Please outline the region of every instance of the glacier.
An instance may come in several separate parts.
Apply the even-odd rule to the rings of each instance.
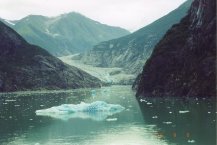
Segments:
[[[109,104],[103,101],[97,101],[90,103],[86,103],[82,102],[79,104],[63,104],[59,106],[55,106],[50,108],[40,110],[36,110],[36,112],[35,112],[37,116],[47,116],[58,119],[64,120],[68,120],[73,118],[92,119],[90,120],[101,121],[106,120],[108,116],[110,116],[121,112],[126,109],[122,106],[117,104]]]

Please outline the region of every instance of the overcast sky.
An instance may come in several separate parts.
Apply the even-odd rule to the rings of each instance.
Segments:
[[[78,12],[90,18],[105,24],[122,27],[131,31],[134,31],[144,26],[165,15],[176,8],[186,0],[0,0],[0,17],[2,18],[11,20],[20,19],[30,14],[34,14],[48,16],[56,16],[65,13],[75,11],[73,12]]]

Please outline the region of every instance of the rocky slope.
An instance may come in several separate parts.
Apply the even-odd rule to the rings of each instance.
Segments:
[[[68,55],[72,53],[83,52],[83,51],[91,48],[98,43],[104,41],[120,37],[129,34],[128,31],[118,27],[114,27],[102,24],[96,21],[90,19],[78,13],[73,12],[71,13],[65,14],[55,17],[48,17],[37,15],[31,15],[24,18],[20,20],[13,22],[5,20],[6,23],[17,32],[26,39],[29,43],[37,45],[45,49],[54,55],[59,56],[64,55]]]
[[[173,11],[165,16],[145,27],[127,36],[112,40],[103,42],[97,45],[89,51],[82,56],[82,61],[87,64],[102,67],[119,67],[124,68],[126,72],[133,74],[137,74],[142,71],[142,67],[147,59],[149,58],[155,45],[156,45],[166,32],[173,24],[177,23],[186,15],[189,8],[191,4],[192,0],[189,0]]]
[[[188,15],[182,19],[182,21],[178,24],[173,26],[166,34],[163,38],[157,45],[154,50],[150,58],[145,65],[142,73],[137,79],[136,85],[134,86],[137,90],[137,96],[188,96],[207,97],[216,96],[216,26],[216,0],[195,0],[192,5]]]
[[[74,67],[71,67],[63,63],[63,62],[49,54],[48,52],[37,46],[31,45],[25,41],[22,37],[13,30],[1,22],[0,23],[0,92],[11,91],[33,90],[46,89],[70,89],[86,87],[100,87],[101,83],[99,80],[80,70]]]

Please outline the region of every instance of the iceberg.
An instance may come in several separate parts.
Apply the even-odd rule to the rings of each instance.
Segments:
[[[97,121],[102,121],[106,119],[107,117],[121,112],[125,109],[123,106],[116,104],[109,104],[103,101],[96,101],[92,103],[86,103],[82,102],[79,104],[63,104],[59,106],[55,106],[47,109],[37,110],[35,112],[37,116],[47,116],[63,120],[68,120],[74,118],[91,119]]]
[[[179,113],[182,114],[189,113],[190,111],[189,110],[185,110],[181,111],[180,109]]]

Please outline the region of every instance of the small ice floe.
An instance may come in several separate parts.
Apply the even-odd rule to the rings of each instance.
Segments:
[[[29,119],[31,121],[34,119]]]
[[[16,104],[18,105],[14,105],[15,107],[19,107],[21,105]]]
[[[217,115],[217,112],[216,113]]]
[[[147,105],[152,105],[152,103],[151,102],[147,102]]]
[[[149,124],[151,125],[145,125],[149,128],[155,128],[156,126],[157,125]]]
[[[16,100],[5,100],[5,102],[16,102]]]
[[[40,105],[40,107],[43,107],[45,105]]]
[[[35,143],[35,145],[40,145],[40,143]]]
[[[184,111],[179,111],[180,114],[183,114],[191,112],[188,110],[182,110]]]
[[[188,143],[195,143],[195,140],[188,140]]]
[[[144,99],[140,99],[140,102],[146,102],[146,100]]]
[[[208,114],[211,114],[211,112],[208,112]]]
[[[156,119],[158,118],[158,116],[154,116],[151,118]]]
[[[168,125],[173,123],[171,122],[167,121],[169,122],[163,122],[163,124],[167,124]]]
[[[117,121],[117,118],[110,118],[106,119],[106,121],[110,122]]]
[[[172,114],[172,112],[169,112],[169,114]]]
[[[41,116],[47,116],[63,120],[68,120],[72,118],[93,119],[91,120],[100,121],[106,120],[107,117],[121,112],[125,109],[123,106],[116,104],[109,104],[103,101],[95,101],[97,102],[90,103],[86,103],[82,102],[79,104],[63,104],[59,106],[55,106],[47,109],[38,110],[36,111],[36,115]]]

